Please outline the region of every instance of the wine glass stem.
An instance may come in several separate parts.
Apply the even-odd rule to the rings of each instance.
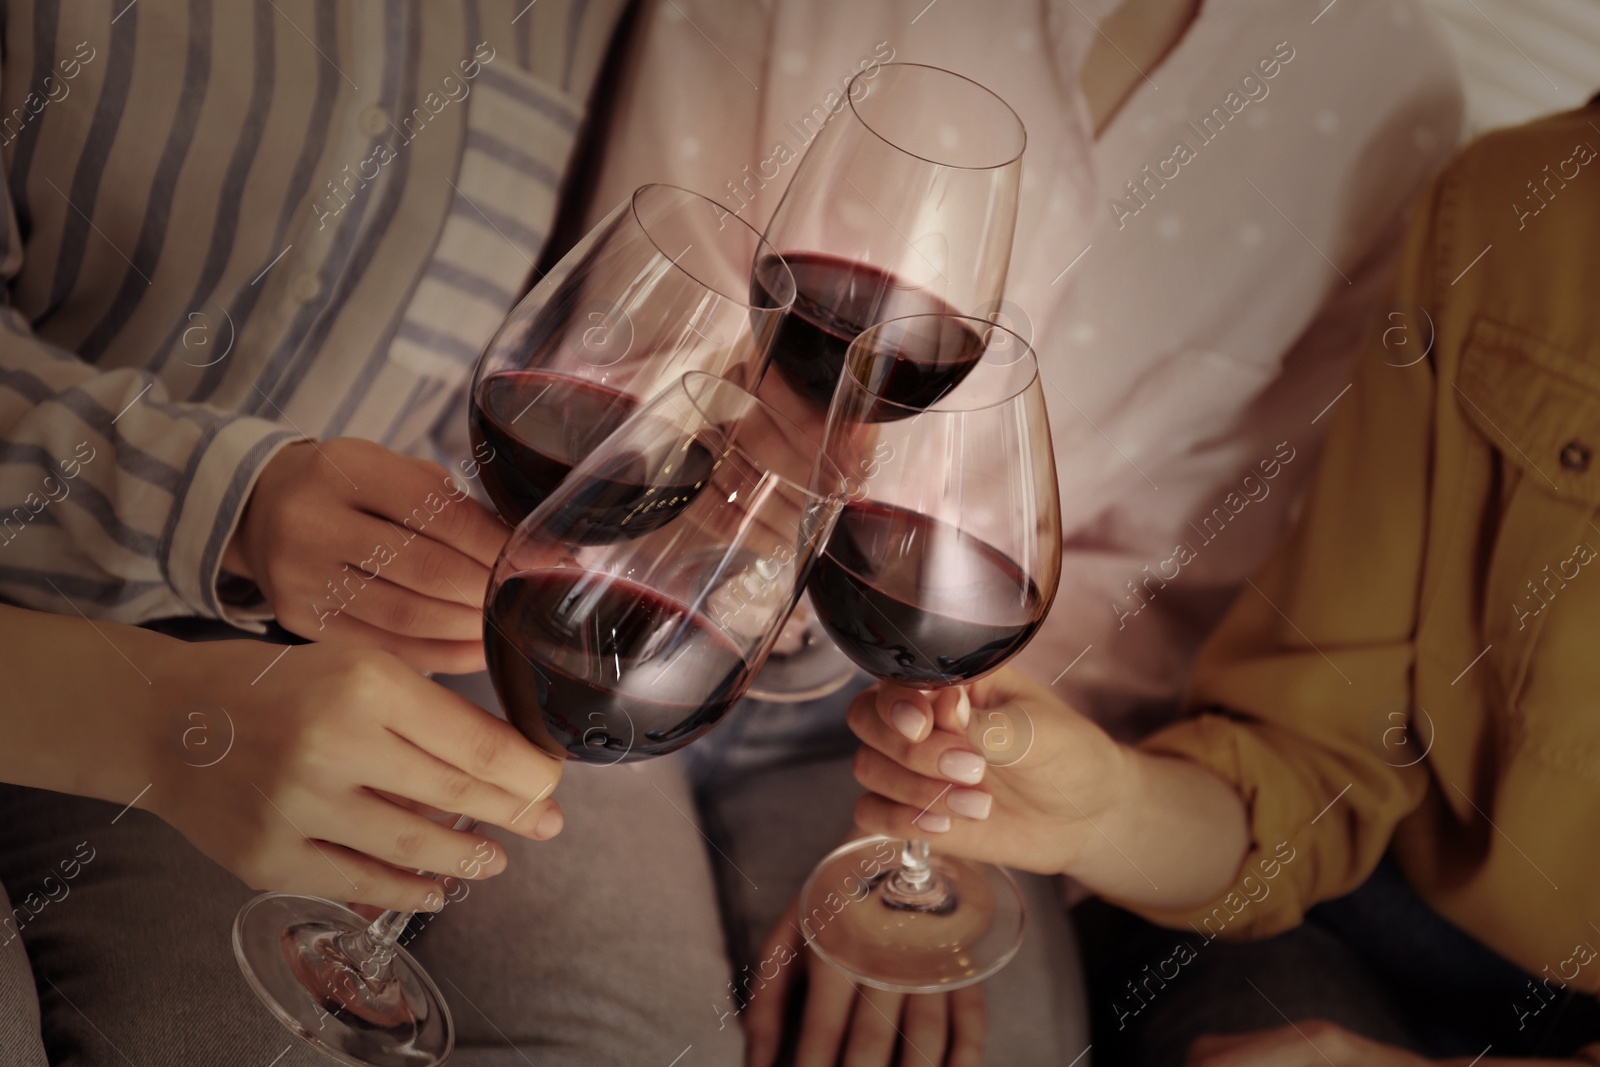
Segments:
[[[932,876],[928,861],[930,850],[929,841],[908,839],[901,842],[901,862],[900,877],[905,888],[915,892],[922,892],[927,888]]]
[[[382,980],[388,977],[398,939],[416,912],[391,910],[383,911],[364,931],[350,935],[344,946],[352,957],[362,959],[361,971],[364,977],[373,981]],[[476,826],[476,820],[466,815],[458,815],[451,827],[454,831],[469,830]],[[428,871],[418,870],[417,875],[431,875]]]

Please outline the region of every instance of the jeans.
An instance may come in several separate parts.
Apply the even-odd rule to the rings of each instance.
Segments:
[[[1097,1049],[1107,1051],[1110,1062],[1141,1067],[1180,1067],[1195,1037],[1276,1028],[1289,1020],[1326,1019],[1362,1035],[1432,1057],[1476,1057],[1492,1047],[1492,1056],[1563,1057],[1600,1038],[1600,1001],[1570,990],[1536,998],[1529,990],[1540,981],[1439,916],[1415,893],[1392,861],[1385,859],[1366,883],[1345,897],[1316,906],[1297,929],[1257,942],[1214,942],[1192,932],[1161,929],[1097,901],[1078,908],[1079,926],[1093,929],[1089,968],[1096,1006],[1094,1027]],[[1173,978],[1171,961],[1188,957]]]

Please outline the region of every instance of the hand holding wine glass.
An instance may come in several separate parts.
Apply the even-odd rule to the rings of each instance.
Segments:
[[[1009,668],[955,689],[929,693],[885,682],[856,696],[849,713],[850,728],[863,743],[854,764],[856,779],[868,792],[856,802],[855,823],[863,831],[900,837],[921,835],[937,841],[940,852],[1041,874],[1075,873],[1079,863],[1104,842],[1094,830],[1120,804],[1127,778],[1127,752],[1098,727],[1036,682]]]

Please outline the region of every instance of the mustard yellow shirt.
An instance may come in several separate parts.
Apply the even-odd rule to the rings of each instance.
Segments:
[[[1264,937],[1296,925],[1310,906],[1356,889],[1390,847],[1410,882],[1440,914],[1550,984],[1600,992],[1600,519],[1600,108],[1592,107],[1488,135],[1462,152],[1435,181],[1415,212],[1396,284],[1356,365],[1352,388],[1338,399],[1318,478],[1293,530],[1208,643],[1190,684],[1190,717],[1147,740],[1147,750],[1189,757],[1234,783],[1248,804],[1254,843],[1234,889],[1193,913],[1150,915],[1157,921],[1234,939]]]

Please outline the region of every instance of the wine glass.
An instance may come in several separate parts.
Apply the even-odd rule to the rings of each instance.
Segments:
[[[485,641],[490,674],[511,724],[550,753],[608,765],[662,755],[686,745],[710,729],[745,692],[799,596],[842,503],[843,477],[813,439],[779,413],[733,382],[702,372],[690,372],[627,420],[519,526],[494,567],[486,612]]]
[[[880,679],[925,691],[962,685],[996,670],[1024,647],[1042,623],[1057,591],[1061,562],[1061,526],[1052,446],[1036,357],[1022,338],[985,320],[934,314],[887,320],[854,340],[828,416],[825,449],[851,477],[844,508],[808,583],[821,626],[853,662]],[[800,894],[801,929],[818,954],[859,982],[895,992],[952,990],[983,980],[1008,962],[1020,946],[1025,906],[1014,880],[997,866],[930,854],[926,840],[891,843],[880,835],[845,845],[823,859]],[[930,379],[928,366],[946,369]]]
[[[524,297],[489,343],[476,367],[470,395],[469,428],[484,488],[503,517],[513,526],[538,505],[572,468],[647,399],[688,370],[703,370],[752,386],[763,371],[775,330],[794,300],[794,280],[757,231],[713,200],[680,188],[652,183],[641,187],[597,225]],[[762,289],[753,292],[749,274],[753,262],[767,263]]]
[[[622,421],[521,523],[496,561],[485,611],[485,641],[490,674],[510,723],[553,755],[606,764],[671,753],[709,730],[746,691],[797,599],[842,504],[843,477],[810,436],[735,383],[705,372],[689,372]],[[233,930],[236,955],[255,992],[287,1027],[338,1061],[353,1065],[429,1067],[444,1063],[454,1043],[447,1005],[424,969],[397,941],[411,915],[390,911],[370,924],[339,903],[287,894],[262,894],[242,910]]]
[[[755,262],[753,291],[777,302],[793,285],[797,291],[792,312],[780,321],[759,395],[803,424],[820,423],[834,394],[847,347],[860,332],[886,319],[928,313],[992,317],[1001,307],[1015,228],[1025,130],[1016,113],[996,94],[966,77],[932,66],[894,62],[852,78],[842,103],[807,150],[765,231],[768,250]],[[767,700],[810,700],[838,690],[854,675],[856,667],[825,640],[802,603],[779,652],[770,658],[752,693]]]

